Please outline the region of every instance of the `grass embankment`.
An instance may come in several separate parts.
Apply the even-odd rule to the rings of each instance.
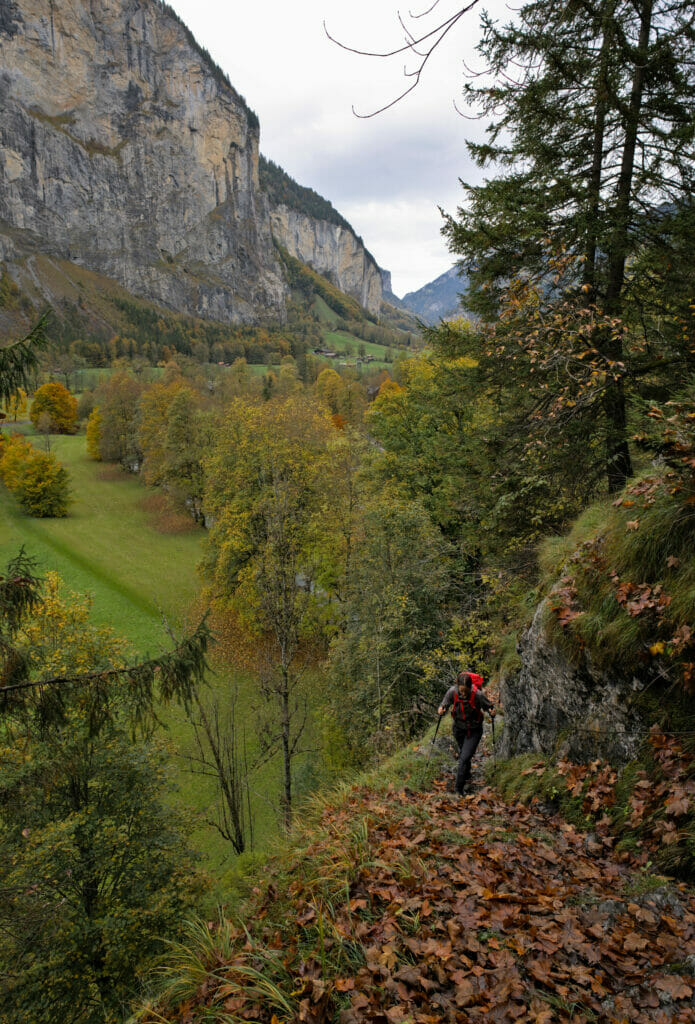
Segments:
[[[693,548],[693,507],[695,492],[692,475],[652,466],[633,481],[618,498],[597,503],[580,516],[566,536],[548,540],[540,550],[542,577],[538,593],[546,596],[546,630],[551,641],[571,662],[621,677],[625,682],[625,699],[651,730],[636,759],[620,771],[598,762],[581,768],[553,758],[527,754],[500,766],[495,778],[507,796],[527,800],[536,795],[557,805],[568,819],[588,829],[605,819],[621,847],[655,863],[663,871],[695,880],[695,552]]]
[[[37,560],[39,573],[56,570],[70,590],[92,595],[92,622],[108,626],[130,643],[134,660],[158,653],[171,645],[162,618],[177,632],[183,629],[200,596],[200,581],[195,568],[201,557],[204,535],[201,529],[170,535],[158,532],[144,503],[149,493],[137,478],[87,458],[84,435],[51,438],[51,448],[70,473],[74,501],[65,519],[34,519],[24,515],[11,494],[0,485],[0,564],[5,564],[22,546]],[[215,787],[211,779],[190,772],[186,755],[194,750],[193,730],[181,709],[167,707],[160,712],[167,731],[162,735],[172,750],[172,778],[177,788],[176,801],[185,811],[192,811],[199,823],[190,840],[203,857],[205,865],[217,875],[225,873],[236,860],[230,845],[205,821],[214,814]],[[238,687],[238,727],[247,734],[250,760],[258,751],[257,719],[254,709],[255,685],[249,676],[217,666],[210,685],[226,711],[230,708],[232,687]],[[253,786],[259,796],[254,800],[254,838],[260,849],[277,833],[278,768],[272,761],[253,775]]]
[[[162,971],[166,988],[155,1013],[142,1014],[147,1024],[282,1019],[353,1024],[379,1020],[395,1024],[444,1020],[587,1024],[592,1021],[683,1022],[693,1020],[693,984],[685,958],[695,952],[695,898],[691,889],[637,872],[628,852],[613,853],[610,835],[588,835],[540,807],[509,803],[489,787],[460,802],[449,793],[436,756],[427,766],[424,746],[416,753],[409,748],[384,767],[314,804],[311,818],[263,868],[263,885],[256,880],[245,904],[226,911],[218,926],[193,925],[187,941],[173,950]]]

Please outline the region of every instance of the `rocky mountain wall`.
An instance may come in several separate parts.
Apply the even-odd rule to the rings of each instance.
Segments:
[[[420,318],[423,322],[434,325],[441,319],[448,319],[465,315],[460,306],[460,295],[467,290],[468,280],[466,276],[460,276],[457,266],[452,268],[415,292],[407,293],[401,301],[402,306]]]
[[[353,297],[371,314],[378,315],[381,307],[382,291],[382,272],[366,251],[360,240],[350,231],[341,225],[310,217],[281,203],[271,208],[272,233],[290,254],[330,279],[340,290]]]
[[[538,608],[531,625],[519,644],[522,663],[519,673],[501,682],[501,699],[505,723],[499,756],[506,758],[527,752],[558,753],[581,763],[600,757],[619,764],[634,758],[645,735],[645,724],[637,707],[637,698],[646,685],[644,680],[620,674],[619,669],[611,672],[599,671],[586,653],[578,665],[571,664],[547,637],[544,625],[546,606],[544,602]]]
[[[284,316],[285,287],[272,241],[267,199],[258,190],[258,131],[256,119],[236,93],[192,45],[183,26],[154,0],[61,0],[0,0],[0,258],[8,260],[36,251],[71,260],[114,278],[131,292],[161,302],[174,309],[235,323],[255,321],[259,315]]]

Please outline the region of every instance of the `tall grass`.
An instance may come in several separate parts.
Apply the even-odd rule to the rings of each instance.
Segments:
[[[548,615],[548,625],[555,641],[574,659],[587,652],[599,667],[620,666],[628,673],[660,659],[664,670],[673,676],[680,654],[673,639],[679,629],[695,625],[695,503],[688,487],[674,488],[668,476],[660,478],[652,472],[635,480],[615,502],[605,501],[590,508],[577,521],[567,537],[546,541],[539,552],[543,587],[557,613]],[[642,593],[645,597],[646,606],[641,610],[634,601]],[[562,609],[570,608],[570,621],[563,623]]]

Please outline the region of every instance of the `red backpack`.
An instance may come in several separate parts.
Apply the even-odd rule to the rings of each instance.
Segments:
[[[464,722],[468,720],[468,716],[466,712],[466,704],[468,704],[472,710],[472,718],[479,723],[483,720],[483,713],[477,706],[475,702],[475,697],[476,693],[484,684],[484,680],[482,676],[472,672],[468,673],[472,681],[471,694],[467,701],[461,699],[456,688],[454,691],[454,699],[451,713],[453,718],[455,718],[457,704],[461,705],[461,711]]]
[[[472,691],[473,693],[484,686],[484,680],[483,676],[472,672],[466,673],[469,675],[472,681]]]

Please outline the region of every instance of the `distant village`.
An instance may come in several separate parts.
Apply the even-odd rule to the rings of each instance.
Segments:
[[[336,359],[345,354],[343,353],[338,353],[328,349],[320,348],[314,348],[314,354],[327,358]],[[376,357],[372,355],[358,356],[355,361],[356,365],[363,364],[367,364],[376,361]]]

